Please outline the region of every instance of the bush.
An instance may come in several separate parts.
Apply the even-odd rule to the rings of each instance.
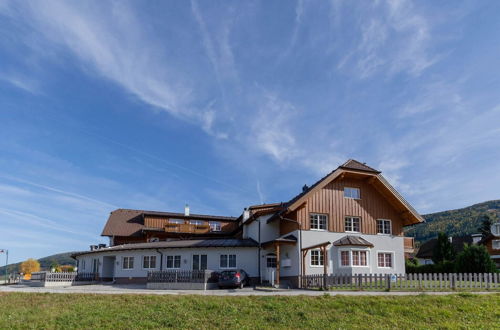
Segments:
[[[481,245],[465,245],[463,251],[457,256],[455,266],[455,271],[463,273],[493,273],[497,271],[495,263],[491,259],[486,248]]]

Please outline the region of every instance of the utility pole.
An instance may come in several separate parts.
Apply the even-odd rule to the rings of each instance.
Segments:
[[[0,249],[0,253],[4,253],[6,254],[5,271],[5,280],[4,284],[7,284],[8,272],[7,268],[8,262],[8,250],[6,249]]]

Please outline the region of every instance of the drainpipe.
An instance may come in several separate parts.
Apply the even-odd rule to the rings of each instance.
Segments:
[[[160,262],[160,271],[162,271],[163,267],[163,253],[158,249],[155,250],[161,255]]]
[[[261,264],[261,223],[260,219],[257,219],[258,223],[258,241],[259,245],[258,250],[258,265],[259,279],[261,285],[262,283]]]

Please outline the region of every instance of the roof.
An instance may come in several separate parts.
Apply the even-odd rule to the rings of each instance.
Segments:
[[[200,248],[223,247],[258,247],[258,243],[252,239],[243,239],[230,238],[226,239],[209,239],[187,240],[176,240],[156,242],[143,243],[127,244],[114,246],[91,251],[85,251],[76,253],[71,256],[75,257],[81,255],[91,254],[103,252],[109,252],[133,250],[155,249],[172,248]]]
[[[316,189],[320,189],[321,188],[338,177],[342,177],[343,173],[348,172],[354,172],[359,174],[373,177],[378,189],[383,189],[395,197],[399,207],[403,208],[407,214],[407,222],[405,225],[420,223],[425,221],[421,215],[394,189],[381,174],[381,172],[365,164],[353,159],[350,159],[309,187],[305,187],[302,192],[294,197],[286,203],[283,204],[283,209],[272,216],[268,221],[269,222],[273,221],[289,211],[293,211],[296,207],[300,206],[301,202],[305,196]]]
[[[433,258],[433,251],[437,243],[437,238],[429,240],[425,242],[420,246],[419,250],[415,256],[416,258],[429,259]],[[460,253],[463,249],[465,244],[472,244],[473,240],[471,234],[466,236],[452,237],[452,241],[451,243],[453,248],[456,253]]]
[[[262,243],[262,245],[268,245],[274,243],[288,243],[293,244],[297,242],[297,237],[291,234],[288,234],[281,236],[273,240]]]
[[[373,247],[374,245],[363,238],[359,236],[349,235],[347,235],[338,240],[333,242],[334,247],[335,246],[362,246]]]
[[[185,217],[184,213],[163,212],[155,211],[120,209],[111,212],[103,231],[102,231],[101,236],[139,236],[142,230],[145,229],[144,224],[143,217],[146,216],[172,217],[186,219],[212,220],[229,221],[237,221],[236,217],[219,216],[195,214],[191,214]]]
[[[381,173],[381,172],[373,168],[366,165],[366,163],[362,163],[358,161],[353,159],[350,159],[343,164],[339,166],[339,168],[350,169],[376,173],[377,174]]]

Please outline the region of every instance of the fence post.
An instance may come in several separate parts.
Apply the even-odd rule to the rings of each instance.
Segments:
[[[450,288],[453,290],[457,289],[456,288],[456,273],[453,273],[449,275],[450,279]]]
[[[362,290],[363,288],[363,283],[362,276],[363,276],[362,274],[358,274],[357,282],[358,288],[358,290]]]
[[[390,291],[391,289],[391,274],[386,274],[387,291]]]

